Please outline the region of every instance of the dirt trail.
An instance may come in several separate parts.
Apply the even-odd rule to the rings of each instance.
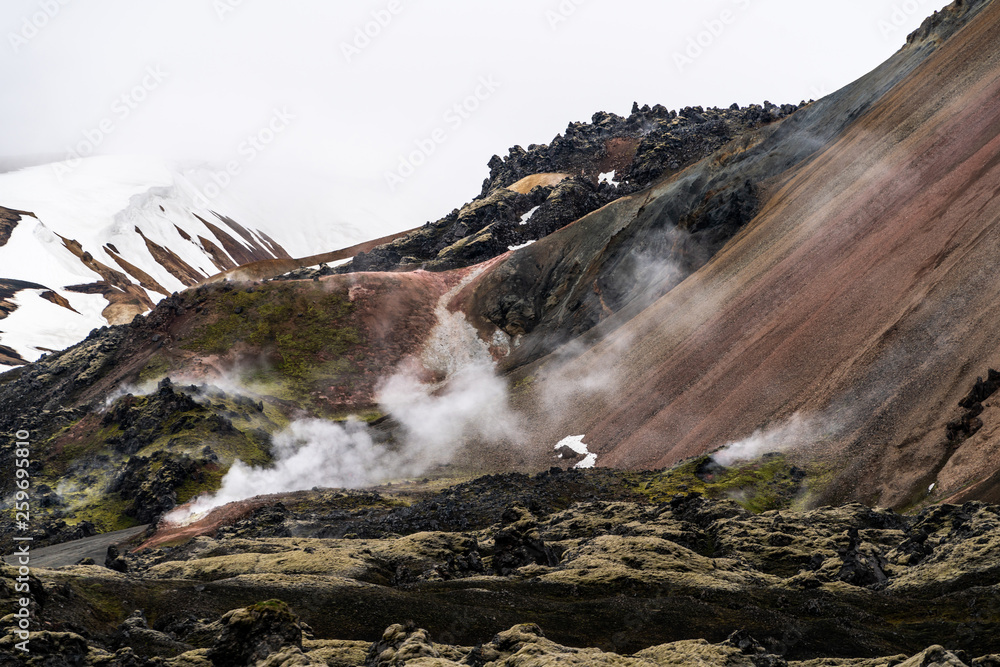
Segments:
[[[30,556],[30,567],[35,568],[43,568],[50,569],[73,565],[85,558],[92,558],[99,566],[104,564],[108,547],[119,544],[144,532],[149,526],[143,525],[124,530],[112,532],[48,547],[32,550]],[[8,565],[17,565],[17,557],[8,555],[3,558]]]

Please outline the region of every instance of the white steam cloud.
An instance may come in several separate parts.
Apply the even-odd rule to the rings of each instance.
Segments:
[[[812,444],[822,437],[828,429],[824,428],[822,420],[804,417],[799,413],[795,413],[789,420],[771,429],[759,430],[749,437],[741,441],[729,443],[713,454],[712,458],[720,465],[727,467],[738,461],[750,461],[766,453],[785,452]]]
[[[283,493],[314,488],[362,488],[396,478],[420,475],[431,467],[449,462],[468,439],[495,442],[511,441],[519,435],[518,421],[509,406],[506,381],[497,376],[487,347],[461,313],[450,313],[446,304],[477,274],[472,274],[440,299],[436,312],[439,320],[419,360],[404,365],[382,384],[379,394],[380,407],[399,424],[400,443],[380,443],[370,427],[357,421],[339,423],[316,419],[297,420],[273,438],[273,464],[268,467],[251,467],[237,460],[226,474],[219,492],[201,497],[165,516],[167,523],[189,523],[219,506],[263,494]],[[420,380],[428,371],[446,379],[431,384]]]
[[[456,444],[469,437],[495,442],[517,435],[516,420],[508,405],[507,384],[494,373],[493,366],[476,364],[457,370],[440,391],[435,392],[433,386],[421,383],[413,374],[399,373],[388,380],[381,391],[380,402],[384,410],[402,424],[406,448],[398,464],[398,474],[416,474],[429,466],[447,462],[453,454]]]
[[[643,335],[641,331],[627,334],[616,326],[626,322],[679,285],[691,274],[691,269],[708,261],[708,254],[691,234],[670,224],[652,242],[656,249],[644,248],[630,250],[614,273],[612,284],[606,287],[622,295],[623,302],[617,312],[581,336],[563,344],[551,354],[539,374],[542,406],[547,413],[557,415],[563,412],[567,403],[594,398],[613,401],[621,388],[621,360],[631,350],[636,338]]]
[[[264,493],[279,493],[321,486],[357,487],[369,484],[384,463],[380,460],[383,454],[373,441],[365,426],[356,422],[348,422],[342,425],[321,420],[301,420],[292,423],[286,430],[276,435],[273,440],[273,452],[276,462],[273,468],[250,467],[237,459],[225,476],[222,488],[214,495],[200,497],[191,505],[178,510],[167,517],[169,521],[180,522],[205,513],[216,507]]]

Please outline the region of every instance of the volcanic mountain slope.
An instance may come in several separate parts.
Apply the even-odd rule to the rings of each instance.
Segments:
[[[83,160],[72,168],[64,164],[40,166],[0,175],[0,205],[0,236],[0,346],[0,365],[20,364],[79,341],[91,330],[106,324],[122,324],[152,308],[160,299],[226,270],[258,260],[290,258],[286,250],[263,231],[247,229],[228,216],[210,209],[219,207],[200,196],[193,182],[152,160],[111,157]]]
[[[271,438],[297,418],[364,416],[397,445],[404,431],[379,399],[387,380],[405,374],[429,400],[442,397],[464,363],[492,358],[509,374],[516,426],[497,439],[441,428],[451,457],[462,451],[474,471],[571,463],[552,448],[566,437],[581,434],[601,466],[660,467],[752,435],[756,429],[790,423],[742,448],[816,444],[819,469],[849,451],[855,470],[840,465],[826,497],[878,501],[900,507],[921,500],[937,475],[936,499],[999,469],[987,440],[991,385],[987,383],[959,407],[991,362],[987,330],[974,326],[993,311],[967,306],[989,298],[988,230],[993,189],[981,191],[964,160],[990,160],[992,107],[983,104],[997,56],[991,38],[998,24],[996,3],[958,3],[929,21],[894,58],[856,83],[777,122],[744,132],[710,157],[614,201],[528,246],[462,270],[333,273],[328,270],[290,280],[204,285],[165,299],[146,317],[97,331],[77,346],[0,377],[0,431],[31,430],[38,447],[37,475],[50,487],[46,534],[61,540],[59,522],[91,522],[101,531],[139,520],[143,508],[126,508],[122,489],[149,487],[158,513],[216,485],[234,460],[271,461]],[[514,156],[494,166],[488,192],[457,217],[491,224],[508,219],[492,198],[532,196],[510,189],[514,178],[549,188],[549,173],[523,174],[536,160],[543,170],[593,164],[595,140],[587,139],[577,160],[534,146],[541,157]],[[165,377],[197,386],[165,408],[147,397]],[[627,120],[605,119],[579,133],[601,135],[601,124],[628,128],[655,110],[638,110]],[[980,239],[981,259],[960,256],[964,233]],[[508,403],[492,395],[471,407],[486,416]],[[230,398],[213,402],[199,385],[224,386]],[[965,193],[984,197],[980,209],[966,210]],[[243,400],[263,406],[256,414],[238,407]],[[221,439],[215,460],[201,449]],[[983,487],[967,490],[969,497],[990,497]],[[12,461],[12,447],[3,446],[0,462]],[[955,56],[959,51],[978,54],[973,62]]]
[[[280,281],[260,282],[292,267],[344,259],[365,251],[379,252],[379,240],[340,251],[301,260],[273,259],[248,263],[201,281],[198,287],[164,299],[148,317],[94,332],[83,344],[4,377],[0,413],[2,429],[30,428],[42,447],[36,472],[47,503],[39,515],[46,542],[126,526],[171,509],[197,492],[212,490],[234,461],[270,463],[270,437],[299,415],[341,418],[353,413],[380,420],[379,390],[389,378],[413,369],[427,388],[453,374],[463,358],[485,360],[509,350],[510,342],[502,332],[481,342],[461,316],[454,322],[455,291],[487,266],[438,272],[356,273],[335,276],[330,268],[293,271]],[[724,117],[739,120],[737,129],[775,120],[795,109],[771,107],[726,111],[637,109],[628,121],[600,113],[597,125],[578,128],[571,142],[556,140],[554,147],[532,147],[542,158],[521,155],[493,168],[496,187],[463,209],[460,219],[478,221],[464,231],[471,239],[484,224],[489,229],[505,220],[505,209],[493,201],[513,196],[527,212],[533,197],[546,200],[538,219],[548,219],[550,226],[531,227],[530,234],[546,233],[601,204],[598,199],[578,209],[572,197],[563,197],[558,178],[549,186],[545,176],[520,178],[543,188],[523,195],[508,182],[539,159],[550,169],[557,159],[586,175],[607,167],[597,159],[605,144],[662,116],[662,124],[683,137],[683,142],[662,131],[650,133],[651,149],[673,142],[694,153],[707,151],[729,135]],[[188,399],[160,401],[155,382],[169,376],[179,383],[220,383],[264,406],[259,415],[245,415],[229,401],[206,400],[206,387],[177,390]],[[475,469],[528,463],[521,449],[480,442]],[[582,179],[580,187],[614,197],[637,186],[597,185]],[[695,159],[666,148],[659,160]],[[149,488],[138,507],[128,492]],[[49,412],[25,415],[26,404]],[[453,457],[464,441],[449,442]],[[392,419],[380,421],[384,428],[399,428]],[[202,452],[205,440],[213,447],[210,455]],[[0,460],[9,460],[11,450],[3,450]],[[644,171],[656,166],[647,158]],[[405,232],[397,242],[415,237]],[[137,434],[135,422],[146,424]]]
[[[741,136],[710,157],[635,194],[621,198],[542,241],[505,258],[479,279],[465,308],[484,332],[495,326],[523,339],[506,366],[511,368],[539,359],[555,346],[590,330],[596,324],[612,319],[604,328],[612,327],[632,317],[699,267],[760,212],[769,199],[805,164],[833,142],[900,84],[965,22],[980,11],[984,2],[958,3],[928,21],[895,56],[867,76],[782,121]]]
[[[991,366],[999,365],[993,333],[997,328],[995,253],[1000,242],[1000,117],[995,103],[1000,71],[1000,7],[995,3],[957,3],[928,23],[899,54],[869,76],[790,117],[746,147],[735,146],[645,191],[618,201],[490,267],[467,292],[467,307],[484,333],[499,325],[518,344],[506,364],[511,368],[542,358],[551,346],[587,332],[555,359],[546,357],[519,372],[533,383],[520,404],[534,414],[535,436],[550,443],[581,432],[602,466],[657,467],[740,440],[743,447],[807,445],[839,469],[827,500],[854,499],[900,507],[924,500],[930,487],[934,498],[994,498],[999,460],[990,390],[982,387],[966,398]],[[760,213],[700,270],[686,277],[686,222],[708,198],[743,188],[748,180],[759,193]]]
[[[669,174],[674,174],[709,155],[726,144],[796,112],[801,105],[775,105],[768,103],[741,108],[735,104],[729,109],[690,107],[677,111],[634,104],[631,115],[626,118],[603,112],[595,113],[590,123],[570,123],[564,135],[559,135],[548,145],[513,146],[505,160],[495,155],[489,162],[490,172],[480,195],[471,204],[385,245],[359,255],[353,261],[336,269],[339,273],[423,268],[438,271],[479,263],[506,253],[511,248],[527,245],[621,197],[639,191]]]

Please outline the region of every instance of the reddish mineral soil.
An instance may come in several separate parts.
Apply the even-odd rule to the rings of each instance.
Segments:
[[[990,409],[981,417],[988,426],[955,449],[945,438],[945,425],[959,413],[957,403],[988,368],[1000,366],[1000,270],[1000,54],[1000,4],[993,4],[950,40],[839,138],[776,188],[759,217],[706,266],[567,368],[573,377],[605,374],[616,390],[569,399],[557,412],[541,416],[539,430],[547,448],[566,435],[584,433],[603,466],[660,467],[777,425],[797,412],[816,423],[816,435],[839,475],[828,500],[847,498],[904,507],[935,481],[944,495],[976,482],[977,496],[996,495],[1000,480],[982,481],[1000,466],[1000,414]]]
[[[289,494],[275,494],[255,497],[247,500],[231,503],[214,509],[200,519],[187,524],[176,524],[163,521],[158,525],[155,534],[132,551],[137,552],[147,548],[155,548],[172,543],[181,543],[198,536],[214,536],[221,527],[231,525],[248,516],[256,510],[279,502]]]

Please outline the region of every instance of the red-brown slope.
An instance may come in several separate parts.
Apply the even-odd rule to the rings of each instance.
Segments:
[[[141,329],[130,329],[129,341],[115,346],[113,372],[86,391],[81,400],[92,400],[124,382],[135,382],[145,365],[157,368],[156,377],[169,376],[180,382],[206,382],[255,369],[277,369],[267,380],[283,386],[288,398],[294,398],[305,409],[313,409],[324,415],[368,410],[377,405],[376,396],[380,384],[402,364],[409,364],[420,354],[438,322],[435,310],[441,298],[459,283],[469,269],[445,273],[413,272],[332,275],[313,280],[211,285],[184,292],[161,303],[142,323]],[[280,363],[283,357],[277,344],[251,344],[235,317],[258,323],[279,303],[292,303],[299,311],[288,321],[269,324],[272,337],[290,336],[306,340],[318,336],[318,329],[349,327],[358,340],[342,352],[331,352],[325,348],[314,353],[298,378],[282,375]],[[334,294],[351,304],[349,314],[323,310],[322,297]],[[234,313],[235,295],[252,293],[259,297]],[[315,304],[317,317],[300,319],[299,313],[308,314]]]
[[[817,419],[817,433],[829,435],[827,450],[838,452],[842,473],[836,487],[846,496],[896,505],[906,503],[954,454],[945,443],[945,424],[955,417],[957,403],[989,365],[1000,363],[995,337],[1000,328],[1000,274],[995,269],[1000,240],[1000,4],[993,3],[773,196],[756,221],[705,267],[605,342],[573,363],[567,373],[584,377],[590,368],[611,373],[619,391],[571,401],[546,430],[551,437],[586,432],[602,466],[662,466],[740,438],[799,412]],[[1000,446],[972,439],[962,446],[979,448],[947,480],[951,489],[992,473],[983,467]]]

